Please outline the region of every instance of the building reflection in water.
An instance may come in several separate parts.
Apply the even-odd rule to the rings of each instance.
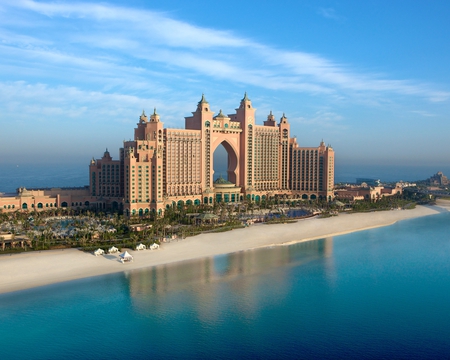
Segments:
[[[288,268],[297,267],[321,259],[325,264],[324,268],[327,273],[327,278],[333,279],[334,268],[332,255],[333,247],[333,237],[329,238],[299,243],[287,246],[276,246],[245,251],[173,264],[163,265],[145,269],[131,271],[127,273],[130,298],[136,311],[143,315],[162,315],[179,307],[181,312],[187,309],[179,303],[189,304],[199,320],[204,321],[216,321],[221,315],[219,309],[225,307],[232,308],[242,317],[251,319],[255,312],[263,302],[267,303],[280,301],[289,293],[293,279],[288,275]],[[239,302],[226,304],[229,292],[239,296],[229,297],[233,299],[239,298]]]

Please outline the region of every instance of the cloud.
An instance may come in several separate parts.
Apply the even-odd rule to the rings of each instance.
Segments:
[[[323,109],[316,112],[310,117],[301,117],[297,119],[294,119],[294,121],[297,121],[302,124],[314,125],[316,126],[329,128],[332,127],[341,127],[342,121],[343,123],[344,117],[336,113],[327,109]]]
[[[20,69],[35,69],[41,83],[46,76],[63,84],[84,82],[99,89],[113,89],[117,91],[142,90],[147,93],[164,88],[171,89],[177,81],[196,83],[200,77],[268,89],[326,95],[333,99],[351,98],[368,102],[383,102],[395,95],[406,97],[420,97],[432,102],[448,101],[450,92],[413,80],[391,79],[386,75],[357,70],[349,64],[340,64],[317,54],[279,49],[236,35],[231,31],[219,30],[193,25],[170,17],[165,13],[106,4],[45,2],[29,0],[6,1],[5,6],[34,19],[39,25],[34,28],[31,20],[24,34],[22,27],[15,27],[12,20],[6,25],[8,29],[0,29],[0,51],[4,58],[3,67],[17,68],[16,73],[21,73]],[[319,13],[323,16],[337,20],[342,18],[331,8],[320,8]]]
[[[20,82],[0,83],[0,106],[3,110],[2,117],[7,118],[14,118],[15,122],[24,123],[31,119],[35,122],[49,124],[59,122],[67,122],[76,119],[82,119],[83,123],[97,123],[101,124],[122,123],[134,123],[133,119],[137,119],[139,115],[138,109],[164,108],[164,120],[170,123],[183,121],[179,108],[192,108],[192,103],[187,99],[178,100],[170,98],[163,100],[158,96],[152,98],[116,93],[107,93],[95,91],[85,91],[71,86],[60,86],[52,87],[45,84],[31,84],[21,81]]]
[[[418,114],[424,117],[436,117],[437,115],[426,111],[418,110],[413,110],[415,111],[410,111],[411,113]]]
[[[319,8],[317,12],[320,15],[326,18],[333,19],[333,20],[342,21],[346,19],[342,16],[337,15],[335,10],[332,8]]]

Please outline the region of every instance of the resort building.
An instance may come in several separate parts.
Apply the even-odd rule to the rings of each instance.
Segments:
[[[1,211],[30,210],[42,210],[56,207],[89,208],[123,211],[125,215],[143,215],[150,212],[163,213],[166,208],[188,204],[238,203],[244,201],[262,201],[272,199],[332,200],[334,196],[334,150],[322,142],[316,147],[300,147],[295,137],[291,137],[289,119],[283,114],[278,123],[271,111],[261,126],[256,124],[255,109],[246,94],[233,114],[224,114],[221,109],[216,115],[203,95],[191,117],[185,117],[185,129],[166,129],[156,110],[148,117],[143,111],[139,118],[133,140],[124,142],[119,152],[121,158],[113,160],[108,150],[98,159],[92,159],[89,166],[89,187],[76,189],[18,189],[17,194],[0,196],[0,207]],[[227,173],[226,178],[214,176],[214,153],[221,144],[227,152]]]
[[[300,147],[290,133],[290,125],[284,113],[278,124],[273,114],[269,114],[262,126],[255,123],[255,110],[246,93],[235,113],[226,115],[221,111],[216,115],[203,95],[191,117],[185,117],[185,129],[166,129],[156,110],[149,117],[143,112],[134,131],[134,141],[124,141],[119,160],[113,160],[107,150],[101,159],[91,161],[89,178],[92,201],[105,209],[119,207],[128,215],[140,215],[153,211],[161,213],[168,207],[186,204],[212,204],[216,202],[235,203],[247,200],[256,202],[275,197],[310,200],[321,199],[332,200],[334,184],[334,150],[322,142],[318,147]],[[214,152],[222,144],[228,154],[227,169],[227,179],[219,178],[214,183]]]
[[[403,194],[403,189],[398,183],[395,187],[373,186],[368,186],[366,183],[361,186],[356,185],[350,186],[342,186],[334,190],[336,199],[343,200],[347,200],[351,202],[357,201],[368,200],[374,202],[379,200],[384,197],[399,195]]]
[[[12,194],[6,193],[0,193],[0,212],[13,212],[18,210],[25,211],[39,211],[56,209],[61,208],[84,209],[88,209],[92,207],[91,201],[94,200],[90,195],[90,191],[88,187],[70,188],[27,189],[22,187],[17,189],[17,192]]]
[[[441,186],[445,186],[450,184],[450,182],[447,176],[446,176],[441,172],[439,171],[428,179],[428,183],[431,185]]]

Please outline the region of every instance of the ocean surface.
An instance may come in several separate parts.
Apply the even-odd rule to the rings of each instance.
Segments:
[[[399,222],[391,226],[292,245],[245,251],[233,254],[105,276],[96,277],[0,295],[0,337],[2,345],[1,359],[197,359],[201,358],[232,359],[450,359],[450,212],[444,212],[436,215]]]
[[[68,164],[63,165],[53,164],[34,164],[30,165],[16,164],[8,164],[0,163],[0,192],[9,193],[15,192],[17,188],[21,187],[32,188],[55,187],[75,187],[89,185],[88,161],[86,164]],[[383,182],[392,182],[401,180],[410,181],[425,180],[439,171],[443,171],[444,175],[450,176],[450,166],[438,166],[433,165],[425,166],[372,165],[374,164],[362,165],[337,165],[335,171],[335,183],[344,182],[355,183],[357,178],[368,178],[379,179]],[[226,178],[226,167],[215,169],[215,179],[220,176]]]

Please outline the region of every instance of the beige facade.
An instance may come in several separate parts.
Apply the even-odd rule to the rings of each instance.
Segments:
[[[185,129],[166,129],[156,111],[149,117],[143,112],[135,129],[133,141],[124,141],[119,160],[113,160],[106,151],[103,158],[90,162],[90,180],[91,196],[104,200],[107,208],[110,201],[118,201],[127,215],[143,214],[153,211],[161,213],[170,206],[185,204],[212,204],[217,201],[238,202],[245,200],[259,201],[277,196],[300,199],[329,199],[333,198],[334,176],[334,150],[322,142],[317,148],[301,148],[294,138],[290,138],[290,125],[285,114],[277,124],[273,113],[269,114],[263,125],[257,125],[255,121],[255,110],[246,93],[235,113],[225,115],[221,109],[216,116],[203,95],[191,117],[185,117]],[[233,186],[231,191],[224,191],[224,184],[214,184],[214,152],[222,144],[228,154],[227,179]]]
[[[369,200],[374,202],[379,200],[383,197],[393,196],[396,195],[401,195],[403,191],[402,187],[397,184],[395,188],[380,186],[371,187],[367,186],[349,186],[341,187],[335,190],[336,199],[343,200],[353,201],[362,200]]]
[[[16,194],[7,194],[0,196],[0,210],[4,212],[13,212],[18,210],[25,211],[39,211],[50,210],[58,208],[88,209],[95,205],[96,198],[91,197],[89,187],[85,187],[83,188],[63,188],[39,189],[33,189],[19,188]]]
[[[123,143],[119,159],[113,160],[107,149],[101,159],[92,159],[89,165],[89,188],[74,189],[35,190],[6,197],[0,196],[0,207],[3,211],[28,210],[40,210],[55,207],[91,208],[103,210],[123,210],[126,215],[137,215],[155,212],[161,213],[170,206],[186,204],[212,204],[216,202],[237,203],[245,200],[258,201],[275,197],[310,200],[321,199],[331,200],[333,196],[334,178],[334,150],[322,142],[318,147],[300,147],[290,133],[290,125],[284,113],[278,123],[271,111],[261,126],[256,124],[255,109],[246,94],[233,114],[224,114],[221,109],[216,116],[203,95],[191,117],[185,117],[185,129],[166,129],[156,110],[149,117],[143,112],[134,131],[134,139]],[[222,144],[228,154],[227,179],[229,183],[214,182],[214,152]]]

